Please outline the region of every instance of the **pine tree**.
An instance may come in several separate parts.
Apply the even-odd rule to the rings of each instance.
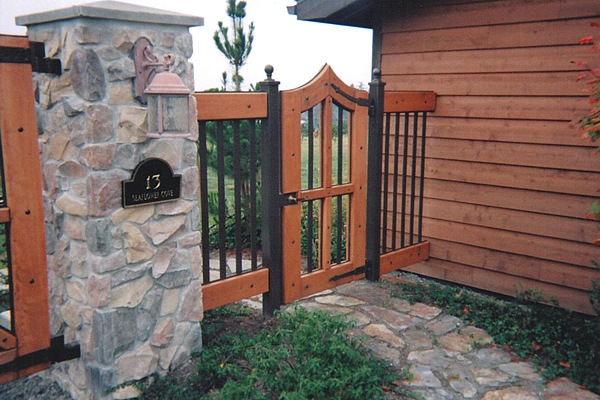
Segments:
[[[235,85],[235,90],[239,92],[243,78],[238,72],[245,63],[252,49],[254,25],[251,21],[247,34],[244,30],[244,22],[243,20],[246,16],[246,1],[227,0],[227,13],[231,21],[232,36],[229,35],[229,27],[224,26],[222,21],[218,22],[218,29],[214,34],[213,38],[216,46],[225,56],[229,61],[233,68],[233,72],[232,79]]]

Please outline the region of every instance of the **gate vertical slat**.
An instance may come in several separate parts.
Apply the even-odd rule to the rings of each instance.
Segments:
[[[250,226],[254,228],[250,230],[251,263],[251,270],[254,271],[258,269],[257,256],[257,234],[256,230],[257,224],[257,201],[256,190],[257,158],[256,135],[256,120],[249,120],[250,127],[249,148],[250,153],[249,158],[250,182]]]
[[[342,107],[338,106],[338,133],[337,137],[338,141],[338,159],[337,166],[338,170],[337,183],[339,185],[343,184],[343,121],[344,111]],[[336,251],[336,263],[341,263],[343,259],[342,256],[342,230],[343,223],[342,218],[342,196],[337,196],[336,225],[336,237],[337,242]]]
[[[234,198],[235,232],[235,245],[236,265],[235,269],[236,275],[240,275],[242,271],[242,193],[241,189],[242,185],[241,156],[240,120],[233,120],[233,157],[234,179]]]
[[[225,185],[225,167],[224,160],[225,156],[224,141],[224,127],[222,121],[217,121],[217,148],[218,182],[218,194],[219,236],[219,263],[220,279],[225,279],[227,274],[226,255],[226,208]]]
[[[199,131],[199,139],[198,143],[200,178],[200,195],[201,217],[201,242],[202,259],[203,283],[207,283],[210,282],[210,253],[209,230],[208,188],[208,177],[206,135],[206,121],[198,121]]]
[[[314,130],[314,115],[313,108],[308,109],[308,158],[307,189],[313,189],[314,185],[314,138],[313,134]],[[309,201],[307,207],[308,216],[307,217],[307,271],[312,272],[314,268],[313,263],[313,211],[313,201]]]

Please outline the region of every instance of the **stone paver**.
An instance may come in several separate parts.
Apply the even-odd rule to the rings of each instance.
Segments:
[[[378,356],[399,369],[409,365],[413,378],[403,383],[413,392],[428,400],[460,400],[464,399],[485,400],[600,400],[598,396],[564,378],[560,378],[545,385],[533,363],[514,361],[510,354],[500,348],[492,346],[493,338],[483,330],[464,324],[460,319],[443,313],[440,309],[419,303],[411,304],[404,300],[391,297],[392,289],[398,289],[390,282],[375,283],[362,280],[299,300],[296,304],[309,310],[321,310],[331,313],[344,313],[347,320],[353,321],[355,327],[351,333],[355,337],[363,337],[364,345]],[[390,394],[389,399],[401,399]]]

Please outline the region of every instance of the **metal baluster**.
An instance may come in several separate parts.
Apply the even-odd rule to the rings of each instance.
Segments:
[[[401,248],[405,248],[406,224],[406,195],[407,173],[408,151],[409,120],[409,113],[404,113],[404,120],[403,155],[402,182],[401,212]]]
[[[423,111],[422,116],[422,129],[421,148],[420,183],[420,190],[419,197],[420,201],[419,205],[418,224],[418,237],[417,239],[419,243],[422,242],[422,231],[423,213],[424,191],[425,160],[426,128],[427,113]]]
[[[225,186],[224,143],[224,129],[222,121],[217,121],[217,159],[218,181],[218,214],[219,236],[219,261],[220,279],[225,279],[227,274],[226,255],[226,207]]]
[[[398,175],[399,153],[398,155],[399,147],[399,134],[400,114],[395,112],[395,120],[394,143],[394,160],[393,181],[392,214],[392,246],[392,250],[396,249],[397,222],[398,194]]]
[[[412,154],[411,183],[410,213],[409,228],[409,244],[412,245],[414,244],[414,229],[415,207],[416,174],[417,151],[418,137],[418,114],[419,113],[415,112],[413,122],[413,131]]]
[[[256,193],[257,189],[256,185],[257,163],[256,138],[256,120],[250,120],[249,155],[250,187],[250,236],[251,258],[251,268],[254,272],[257,268],[257,197]]]
[[[387,197],[388,193],[389,177],[389,160],[390,152],[389,147],[390,143],[390,121],[391,117],[389,113],[385,114],[384,149],[384,165],[383,188],[382,233],[382,247],[381,254],[386,253],[388,248],[387,241],[387,230],[388,208],[388,201]]]
[[[210,254],[209,231],[208,189],[207,147],[206,144],[206,121],[198,121],[199,130],[198,149],[199,154],[200,184],[201,221],[201,238],[202,242],[201,246],[202,256],[203,284],[210,283]]]

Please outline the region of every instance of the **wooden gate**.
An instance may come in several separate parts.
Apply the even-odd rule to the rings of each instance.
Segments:
[[[272,67],[266,67],[268,79],[260,83],[264,92],[236,93],[197,93],[199,132],[200,187],[204,308],[208,309],[263,293],[263,312],[270,314],[281,305],[320,291],[364,277],[375,281],[383,274],[428,258],[429,246],[421,237],[426,112],[435,108],[434,92],[384,93],[384,84],[377,79],[371,83],[370,93],[347,86],[335,74],[330,66],[325,66],[310,83],[297,89],[280,92],[276,81],[271,79]],[[228,194],[226,179],[227,162],[232,163],[229,175],[231,189]],[[401,158],[404,166],[400,176],[398,164]],[[242,186],[249,194],[244,201]],[[262,230],[256,222],[262,218]],[[211,167],[216,176],[210,177]]]
[[[51,363],[80,356],[78,344],[65,350],[64,337],[50,338],[49,325],[44,213],[42,197],[42,180],[37,140],[38,134],[34,104],[34,95],[32,85],[32,70],[47,73],[49,69],[56,70],[56,62],[43,58],[43,44],[33,43],[22,37],[0,36],[0,265],[0,276],[4,279],[0,288],[0,384],[48,368]]]
[[[283,299],[285,303],[363,277],[366,245],[366,222],[368,93],[348,87],[335,74],[330,66],[326,66],[310,83],[298,89],[282,92],[282,192],[295,203],[284,208],[283,215]]]

